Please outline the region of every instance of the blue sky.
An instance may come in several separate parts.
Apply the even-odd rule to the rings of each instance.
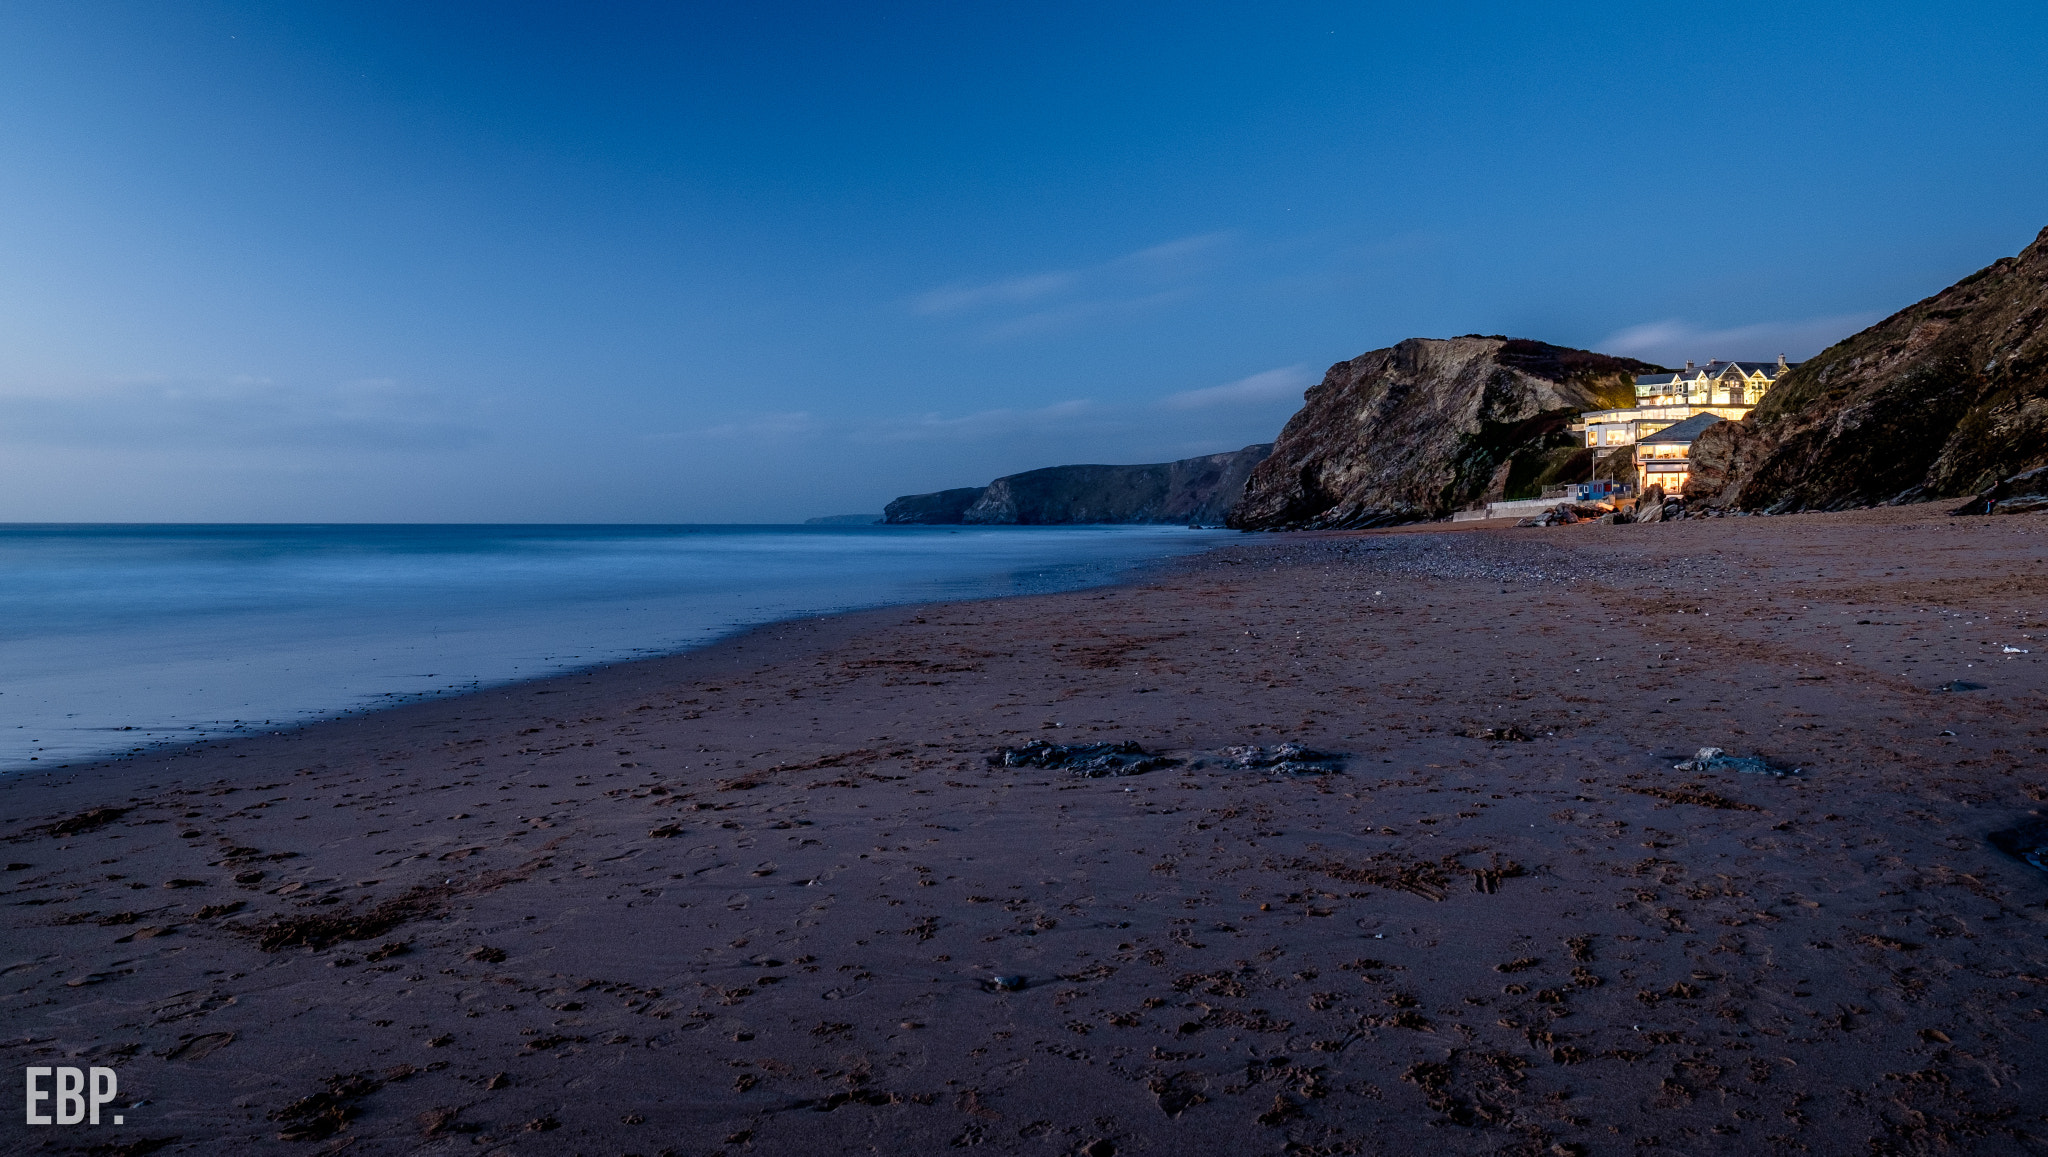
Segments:
[[[1156,461],[1269,440],[1329,363],[1408,337],[1501,332],[1664,360],[1805,355],[2027,243],[2048,217],[2048,10],[2037,4],[1564,5],[151,3],[24,2],[0,6],[0,520],[515,521],[774,521],[879,508],[890,497],[1067,461]]]

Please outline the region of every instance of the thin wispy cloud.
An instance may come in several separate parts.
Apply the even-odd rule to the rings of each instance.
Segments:
[[[1082,424],[1092,424],[1101,417],[1100,408],[1088,400],[1071,400],[1031,409],[997,408],[954,417],[932,414],[875,423],[855,432],[856,440],[887,442],[950,441],[971,442],[1003,437],[1064,432]]]
[[[1116,260],[1112,265],[1152,265],[1179,262],[1217,249],[1233,239],[1234,234],[1228,231],[1218,231],[1173,240],[1139,250]]]
[[[28,399],[81,403],[89,401],[151,397],[172,400],[261,398],[283,389],[273,378],[247,374],[210,377],[179,376],[163,374],[132,374],[85,377],[25,377],[0,380],[0,403]]]
[[[1631,356],[1674,367],[1688,360],[1769,361],[1782,353],[1793,361],[1803,360],[1875,322],[1881,315],[1869,312],[1778,322],[1767,322],[1715,329],[1698,326],[1678,319],[1665,319],[1626,328],[1604,337],[1596,347],[1604,352]]]
[[[1161,403],[1165,408],[1181,410],[1228,406],[1267,404],[1284,400],[1299,401],[1299,395],[1318,379],[1306,365],[1297,364],[1256,373],[1229,383],[1172,394]]]
[[[1088,266],[943,286],[911,298],[909,310],[922,317],[963,319],[984,340],[1001,341],[1068,329],[1098,319],[1142,312],[1192,296],[1236,236],[1229,232],[1211,232],[1167,241]]]
[[[1030,303],[1062,291],[1075,284],[1077,275],[1068,271],[1012,278],[978,285],[960,285],[944,287],[918,296],[912,300],[912,311],[929,317],[955,314],[991,305]]]
[[[1031,312],[1010,320],[989,324],[980,331],[984,338],[992,340],[1011,339],[1065,330],[1082,323],[1102,318],[1142,313],[1171,302],[1191,297],[1196,290],[1190,286],[1133,296],[1096,298]]]
[[[1164,462],[1239,448],[1272,439],[1312,372],[1292,364],[1209,387],[1170,394],[1129,391],[1116,398],[1071,398],[1043,406],[998,406],[973,410],[881,413],[789,411],[721,414],[691,428],[642,436],[680,459],[697,463],[767,461],[805,470],[826,462],[886,467],[890,491],[874,499],[876,508],[893,494],[920,493],[952,486],[983,484],[994,478],[1042,467],[1075,464]]]
[[[1221,420],[1233,426],[1243,420],[1227,416],[1233,408],[1298,404],[1301,393],[1318,379],[1307,365],[1297,364],[1267,370],[1219,385],[1178,392],[1158,399],[1106,403],[1091,399],[1070,399],[1038,407],[998,407],[958,414],[932,412],[851,419],[823,416],[806,411],[766,412],[734,416],[715,423],[673,431],[643,434],[642,440],[667,442],[758,443],[786,448],[797,445],[918,443],[980,445],[1035,438],[1076,439],[1149,430],[1163,435],[1173,424],[1193,421],[1198,425]],[[1208,435],[1192,453],[1207,453],[1233,438]],[[1200,411],[1227,411],[1215,418],[1196,418]],[[1162,412],[1188,412],[1188,418],[1166,418]]]
[[[644,435],[647,440],[664,441],[695,440],[708,442],[743,441],[784,445],[833,441],[858,443],[944,442],[971,443],[1021,435],[1068,432],[1099,417],[1099,407],[1087,400],[1069,400],[1038,408],[996,408],[952,416],[936,413],[894,416],[852,421],[834,421],[803,411],[747,415],[720,423],[677,431]]]
[[[488,438],[486,430],[451,411],[445,400],[388,378],[355,379],[326,385],[294,385],[255,375],[201,376],[146,375],[138,376],[0,381],[0,444],[145,447],[153,451],[233,447],[258,449],[380,451],[446,450],[472,445]]]
[[[751,415],[712,425],[684,430],[644,434],[643,439],[655,441],[696,440],[713,441],[786,441],[814,436],[827,431],[827,424],[806,410]]]

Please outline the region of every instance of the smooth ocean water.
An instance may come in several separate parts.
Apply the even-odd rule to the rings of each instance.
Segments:
[[[1228,533],[1158,527],[520,526],[0,525],[0,771],[45,768],[220,734],[247,733],[425,696],[455,693],[616,660],[681,651],[746,626],[783,618],[900,603],[1055,591],[1108,583],[1142,562],[1205,549]]]

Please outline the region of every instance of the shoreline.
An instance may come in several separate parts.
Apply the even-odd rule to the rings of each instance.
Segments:
[[[807,613],[734,628],[728,634],[677,651],[618,659],[533,677],[457,691],[416,693],[401,703],[363,705],[269,731],[219,735],[188,741],[171,742],[135,755],[98,759],[81,764],[58,764],[48,768],[22,766],[0,769],[0,787],[15,777],[33,773],[46,776],[62,771],[82,774],[105,769],[126,769],[146,765],[149,760],[181,758],[244,742],[294,735],[308,729],[336,725],[415,707],[477,699],[559,681],[576,681],[595,673],[664,662],[722,647],[753,634],[791,624],[830,621],[886,611],[1048,597],[1143,584],[1205,555],[1231,547],[1339,537],[1423,534],[1460,534],[1513,528],[1519,519],[1507,518],[1461,522],[1427,522],[1358,530],[1240,532],[1243,538],[1219,543],[1205,550],[1128,563],[1118,578],[1065,590],[888,604],[821,613]]]
[[[1849,1151],[1940,1143],[1960,1152],[2028,1151],[2047,1130],[2025,1090],[2045,1059],[2047,877],[1985,842],[2048,801],[2036,722],[2048,708],[2048,522],[1888,510],[1645,526],[1323,532],[1246,538],[1152,565],[1128,582],[1056,594],[896,606],[764,625],[704,647],[111,766],[128,784],[91,783],[88,768],[3,781],[9,1040],[17,1064],[115,1066],[129,1114],[123,1131],[9,1130],[13,1145],[157,1142],[166,1153],[302,1151],[804,1153],[869,1145],[999,1152],[1432,1152]],[[1180,764],[1109,780],[988,764],[990,754],[1037,740],[1138,743]],[[1225,749],[1285,742],[1345,754],[1343,774],[1290,776],[1235,765]],[[1708,744],[1805,769],[1785,779],[1671,768]]]
[[[223,723],[228,710],[257,715],[279,710],[280,704],[239,703],[220,706],[221,719],[194,721],[187,717],[155,726],[102,726],[86,730],[146,733],[173,732],[132,752],[110,750],[103,754],[30,756],[13,762],[0,762],[0,778],[26,773],[117,767],[264,735],[274,735],[415,704],[482,694],[543,680],[572,677],[611,666],[665,658],[717,645],[754,630],[780,623],[896,607],[1087,589],[1133,581],[1154,567],[1203,548],[1171,544],[1166,553],[1132,558],[1071,553],[1031,564],[1015,563],[1010,571],[979,575],[927,575],[921,581],[931,584],[964,582],[972,586],[1005,577],[1023,586],[1054,581],[1052,589],[948,597],[889,592],[879,601],[826,609],[800,609],[755,619],[746,614],[722,626],[684,628],[694,639],[664,650],[648,647],[617,648],[615,656],[535,674],[465,678],[457,685],[422,691],[359,692],[356,700],[329,711],[302,711],[277,723]],[[901,532],[927,537],[936,531],[1021,530],[1028,533],[1065,529],[1151,532],[1180,530],[1175,526],[1091,527],[910,527],[866,528],[765,525],[653,527],[657,530],[745,530],[773,534],[798,530],[826,537],[856,537],[872,530],[885,537]],[[481,529],[467,524],[444,528],[429,524],[365,527],[371,530],[413,529],[424,535],[447,529],[466,531]],[[604,652],[604,645],[557,640],[555,650]],[[555,531],[561,527],[539,524],[504,527],[513,531]],[[282,528],[321,532],[331,529],[323,524],[280,524]],[[219,530],[212,524],[177,525],[174,530]],[[149,524],[113,524],[118,529],[149,530]],[[226,529],[275,530],[281,527],[232,525]],[[597,526],[575,528],[598,532],[620,528]],[[116,725],[141,717],[114,717]],[[1048,580],[1047,575],[1065,572],[1063,579]],[[50,524],[67,530],[74,524]]]

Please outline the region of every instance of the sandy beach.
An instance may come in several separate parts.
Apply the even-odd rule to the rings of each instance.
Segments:
[[[10,1065],[114,1067],[124,1124],[0,1128],[6,1152],[746,1155],[839,1153],[1232,1154],[2014,1153],[2048,1151],[2048,877],[1987,841],[2048,805],[2048,518],[1951,518],[1935,505],[1834,514],[1542,529],[1424,526],[1392,532],[1250,537],[1122,586],[1041,597],[893,609],[769,626],[700,651],[132,761],[0,780],[4,1041]],[[989,759],[1031,743],[1134,743],[1173,765],[1102,779]],[[1675,770],[1706,745],[1798,774]],[[1291,771],[1265,766],[1287,742],[1343,759]]]

